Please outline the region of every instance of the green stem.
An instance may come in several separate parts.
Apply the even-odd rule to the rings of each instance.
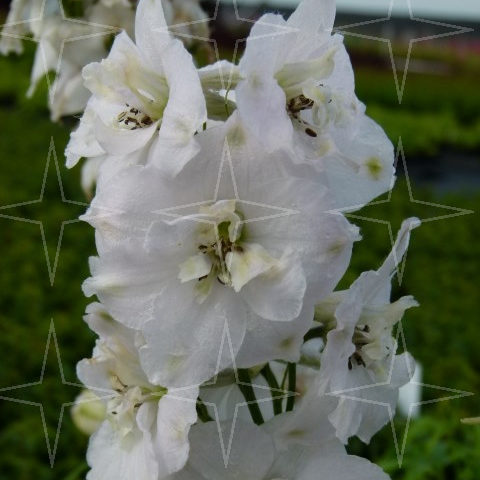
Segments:
[[[267,363],[260,372],[267,382],[270,388],[272,399],[274,415],[282,414],[282,399],[283,393],[279,387],[278,383],[268,363]]]
[[[287,368],[288,372],[289,389],[291,396],[289,396],[287,400],[286,411],[292,411],[294,407],[295,402],[296,382],[296,363],[289,363]]]
[[[209,422],[207,421],[212,421],[213,419],[210,415],[206,406],[200,398],[201,397],[198,397],[196,405],[197,414],[199,419],[204,423]]]
[[[318,327],[313,328],[306,333],[304,337],[304,342],[306,342],[311,339],[316,338],[322,338],[326,335],[325,328],[322,326]]]
[[[264,423],[264,420],[257,401],[253,388],[251,384],[251,380],[247,369],[238,369],[238,377],[239,381],[238,386],[246,401],[247,401],[247,405],[252,418],[255,424],[260,425]]]
[[[79,480],[79,479],[84,477],[83,473],[87,471],[88,470],[88,466],[86,463],[82,463],[82,464],[68,474],[65,478],[65,480]]]

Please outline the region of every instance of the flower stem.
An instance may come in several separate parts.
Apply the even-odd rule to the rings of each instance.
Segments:
[[[251,384],[251,380],[247,369],[238,369],[238,377],[239,381],[238,386],[246,401],[251,417],[255,424],[259,425],[265,423],[257,401],[253,388]]]
[[[288,372],[288,377],[289,389],[290,395],[287,400],[286,411],[292,411],[294,407],[295,401],[295,397],[294,393],[296,392],[296,363],[289,363],[287,368]]]
[[[199,419],[204,423],[210,421],[214,420],[213,419],[210,415],[206,406],[200,398],[201,397],[198,397],[196,405],[197,414]]]
[[[274,415],[282,414],[282,399],[283,393],[280,388],[276,379],[268,363],[261,369],[261,373],[269,385],[272,398],[273,407]]]

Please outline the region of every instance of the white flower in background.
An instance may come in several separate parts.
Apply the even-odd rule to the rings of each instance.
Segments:
[[[201,7],[198,0],[164,0],[163,3],[168,25],[171,25],[170,31],[180,39],[188,47],[192,46],[201,39],[209,39],[208,16]]]
[[[39,81],[50,71],[55,71],[60,67],[48,101],[52,120],[56,121],[62,116],[76,114],[84,110],[91,93],[83,85],[82,69],[86,64],[99,61],[107,56],[107,36],[96,37],[92,34],[95,27],[106,26],[126,31],[129,36],[133,35],[136,1],[132,0],[74,0],[84,15],[71,17],[65,11],[66,20],[57,0],[13,0],[0,40],[0,53],[5,55],[12,52],[19,54],[23,52],[22,38],[32,35],[32,39],[39,43],[31,76],[32,80],[28,95],[32,96]],[[162,0],[167,23],[174,26],[170,30],[189,47],[194,45],[198,37],[205,38],[209,36],[207,17],[196,0],[180,1]],[[67,39],[83,36],[82,42],[69,43]],[[63,62],[58,62],[61,53]]]
[[[81,70],[86,62],[96,59],[100,59],[105,55],[104,36],[92,36],[92,28],[82,24],[66,24],[61,16],[51,16],[43,21],[36,32],[38,43],[31,75],[31,84],[27,95],[32,96],[39,82],[50,71],[57,71],[61,55],[60,71],[58,71],[49,96],[49,104],[52,120],[58,120],[61,116],[76,113],[83,109],[89,97],[89,93],[82,84]],[[86,36],[81,42],[81,48],[74,42],[68,42],[69,38]]]
[[[27,95],[32,96],[39,82],[51,71],[56,72],[56,77],[49,96],[49,104],[52,120],[56,122],[61,116],[69,115],[83,111],[90,95],[87,89],[83,86],[82,69],[87,63],[100,60],[106,56],[107,52],[106,48],[107,36],[94,34],[101,25],[111,26],[113,35],[114,27],[130,31],[134,21],[134,11],[131,4],[115,4],[109,8],[102,3],[92,4],[86,1],[78,3],[85,11],[84,16],[80,18],[71,18],[60,9],[58,0],[39,1],[31,0],[27,2],[13,0],[8,20],[14,22],[4,28],[0,47],[4,54],[14,51],[19,54],[23,49],[19,39],[13,38],[9,35],[32,35],[32,39],[38,43],[31,75],[31,84]],[[72,38],[82,39],[72,42]],[[22,29],[15,33],[9,31]]]
[[[405,384],[399,389],[398,408],[399,412],[406,418],[418,418],[421,413],[423,378],[423,366],[417,361],[415,365],[415,370],[409,383]]]
[[[394,412],[398,397],[398,388],[409,381],[409,365],[414,366],[413,360],[408,353],[395,356],[397,346],[391,330],[400,321],[406,309],[419,305],[411,296],[405,296],[390,304],[391,279],[408,246],[411,230],[419,225],[419,219],[413,218],[403,222],[394,247],[382,266],[376,271],[364,272],[347,291],[336,292],[317,307],[319,319],[328,331],[326,345],[321,358],[321,391],[328,394],[338,392],[339,402],[335,411],[330,415],[330,419],[336,428],[338,437],[345,443],[351,435],[356,435],[365,442],[369,442],[372,435],[378,431],[389,419],[388,408],[379,408],[378,402],[389,404]],[[343,391],[345,396],[359,397],[360,401],[342,397]],[[375,388],[357,389],[374,384]],[[361,401],[364,395],[366,401]]]
[[[23,52],[22,38],[30,34],[35,30],[35,26],[39,23],[38,20],[41,17],[43,8],[49,12],[58,0],[11,0],[10,9],[1,33],[0,46],[0,53],[6,55],[12,52],[19,54]]]
[[[90,439],[87,460],[91,469],[87,476],[87,480],[112,480],[136,478],[158,480],[182,468],[187,460],[189,452],[188,433],[191,425],[197,421],[196,404],[198,388],[192,387],[187,390],[172,392],[163,387],[151,384],[143,372],[138,355],[138,347],[142,340],[140,334],[124,326],[112,319],[100,304],[91,304],[87,309],[86,321],[91,329],[99,335],[92,358],[83,360],[78,364],[77,373],[82,382],[106,403],[106,418]]]
[[[180,41],[172,38],[168,33],[160,0],[140,0],[137,9],[135,29],[136,44],[123,32],[117,36],[108,57],[100,63],[93,63],[84,68],[85,85],[94,93],[87,107],[90,112],[67,148],[67,166],[71,167],[83,156],[91,159],[91,148],[84,148],[94,135],[97,150],[109,155],[120,157],[143,153],[144,160],[175,174],[199,151],[194,136],[195,132],[201,129],[206,119],[205,102],[199,78],[191,57]]]
[[[286,154],[266,155],[255,141],[249,138],[242,124],[233,116],[228,123],[196,135],[201,151],[174,179],[156,168],[136,166],[123,169],[118,175],[100,184],[86,218],[96,229],[97,248],[100,256],[91,260],[92,277],[84,283],[86,295],[97,295],[117,320],[143,331],[147,344],[142,350],[151,379],[158,383],[186,385],[207,380],[215,371],[221,337],[227,321],[238,367],[250,366],[276,358],[296,361],[304,334],[311,326],[314,304],[332,292],[348,265],[353,241],[357,239],[358,231],[339,214],[330,214],[329,193],[321,173],[310,167],[294,168]],[[229,174],[220,169],[225,137],[229,141],[231,162],[235,178],[235,188],[226,179]],[[182,204],[193,207],[179,209]]]
[[[364,114],[365,108],[355,97],[353,70],[340,35],[331,35],[335,13],[335,0],[303,0],[286,22],[280,15],[268,14],[261,17],[253,27],[247,41],[246,50],[239,64],[238,72],[243,79],[238,82],[235,91],[236,105],[251,134],[256,135],[270,152],[281,148],[293,152],[298,162],[308,162],[326,171],[330,181],[337,208],[358,208],[389,189],[392,185],[394,170],[393,147],[381,128]]]

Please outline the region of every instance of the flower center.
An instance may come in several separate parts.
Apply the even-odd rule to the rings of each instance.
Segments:
[[[354,353],[350,357],[348,360],[348,367],[351,371],[354,363],[359,366],[367,367],[365,361],[362,355],[362,348],[367,345],[371,342],[371,338],[369,338],[370,328],[368,325],[357,325],[355,328],[353,338],[352,340],[356,349]]]
[[[222,200],[210,206],[201,208],[198,220],[200,224],[196,235],[197,253],[190,257],[180,265],[180,269],[178,277],[182,283],[196,279],[195,296],[201,304],[209,294],[215,282],[233,288],[237,294],[246,283],[277,265],[278,261],[271,257],[265,249],[257,244],[246,242],[246,232],[242,214],[236,210],[236,200]]]
[[[145,403],[151,401],[157,401],[167,393],[167,389],[161,386],[154,389],[150,389],[145,387],[135,386],[129,386],[124,384],[117,375],[111,375],[110,382],[112,387],[118,394],[107,403],[107,416],[122,439],[126,437],[133,430],[136,423],[136,415],[140,407]]]
[[[297,96],[290,99],[287,103],[287,110],[293,122],[300,126],[302,128],[304,128],[306,134],[310,136],[315,138],[318,134],[314,126],[310,124],[301,118],[301,112],[305,110],[309,110],[313,108],[316,103],[311,99],[302,94]]]
[[[135,107],[131,107],[126,103],[127,110],[123,111],[117,116],[118,125],[129,130],[134,130],[140,128],[144,128],[150,126],[153,122],[150,116]]]

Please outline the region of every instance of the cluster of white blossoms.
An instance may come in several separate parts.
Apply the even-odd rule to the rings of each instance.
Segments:
[[[22,40],[29,39],[38,44],[31,74],[31,83],[27,95],[32,96],[41,80],[50,72],[57,73],[48,98],[52,120],[57,121],[63,116],[82,113],[90,95],[83,85],[82,68],[89,63],[100,60],[106,56],[114,34],[122,29],[132,35],[133,30],[137,0],[12,0],[9,13],[1,33],[0,46],[0,53],[6,55],[13,52],[18,54],[23,52]],[[166,20],[190,48],[195,42],[194,38],[208,37],[207,16],[199,6],[199,0],[162,0]]]
[[[365,106],[355,97],[353,71],[340,35],[331,35],[335,13],[335,0],[303,0],[288,20],[273,14],[263,15],[253,26],[238,65],[223,61],[198,69],[183,43],[169,32],[165,6],[161,0],[139,0],[133,35],[123,31],[116,37],[107,58],[83,68],[84,83],[91,95],[77,130],[73,132],[66,153],[69,168],[84,159],[84,184],[96,192],[84,219],[95,228],[98,256],[90,259],[91,277],[84,282],[84,294],[98,298],[87,309],[85,320],[98,337],[92,357],[79,362],[78,376],[91,392],[81,397],[75,411],[84,429],[93,432],[88,449],[89,480],[143,479],[268,480],[380,480],[389,478],[380,468],[361,458],[347,454],[344,446],[353,435],[366,442],[387,423],[396,406],[399,387],[408,382],[413,361],[407,353],[398,354],[394,331],[405,310],[417,304],[410,295],[391,302],[391,280],[408,247],[410,231],[418,225],[418,219],[405,220],[390,254],[378,269],[365,272],[346,290],[335,290],[349,265],[354,241],[360,240],[359,231],[341,212],[356,210],[392,187],[394,175],[394,149],[381,128],[365,115]],[[88,410],[93,397],[103,403]]]

